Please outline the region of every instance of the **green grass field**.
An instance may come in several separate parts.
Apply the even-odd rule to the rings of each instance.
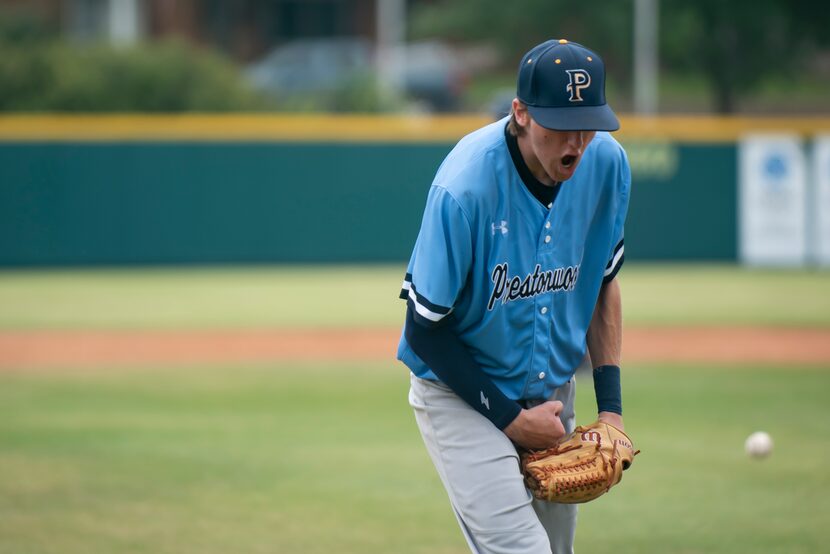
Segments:
[[[80,271],[0,271],[0,329],[106,328],[338,327],[345,325],[388,326],[401,324],[403,304],[397,298],[406,268],[399,266],[337,267],[324,265],[315,267],[294,267],[243,269],[131,269]],[[810,326],[830,326],[830,271],[748,270],[734,266],[644,265],[628,263],[619,276],[623,288],[625,317],[628,324],[736,324]]]
[[[407,372],[392,360],[383,363],[285,364],[78,370],[0,371],[0,554],[188,553],[462,553],[467,551],[406,404]],[[577,552],[768,553],[826,553],[830,447],[830,367],[688,366],[626,366],[624,384],[627,428],[642,452],[618,489],[581,509]],[[402,268],[331,268],[187,271],[0,272],[0,329],[238,327],[282,326],[397,325],[402,305],[394,299]],[[628,323],[830,325],[830,287],[826,272],[754,272],[726,267],[656,267],[631,265],[622,274]],[[773,456],[760,462],[742,453],[745,436],[763,428],[777,442]],[[589,377],[579,381],[577,406],[580,422],[595,412]]]
[[[177,369],[155,368],[127,373],[8,375],[0,376],[0,553],[149,553],[306,552],[310,553],[461,552],[466,551],[441,487],[423,448],[406,401],[407,380],[403,368],[390,364],[327,366],[308,365]],[[618,489],[582,509],[578,538],[579,552],[815,553],[826,550],[825,523],[829,510],[830,412],[825,408],[830,372],[821,370],[681,367],[627,367],[625,383],[628,428],[642,452]],[[757,428],[769,431],[777,442],[774,454],[765,461],[750,460],[742,451],[742,439]],[[582,380],[577,409],[586,415],[592,411],[591,382]]]

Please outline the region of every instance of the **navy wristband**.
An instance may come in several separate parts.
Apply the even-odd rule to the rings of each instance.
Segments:
[[[622,415],[621,394],[620,367],[613,365],[605,365],[597,367],[593,371],[593,376],[598,412],[612,412]]]

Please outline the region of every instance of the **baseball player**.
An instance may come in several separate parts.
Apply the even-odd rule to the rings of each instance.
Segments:
[[[482,553],[572,553],[576,519],[576,506],[534,500],[523,484],[516,447],[545,449],[574,428],[574,373],[588,349],[593,364],[599,419],[622,429],[620,378],[621,318],[620,290],[615,277],[623,262],[623,230],[630,190],[630,172],[625,152],[607,131],[617,130],[620,124],[605,99],[603,60],[591,50],[566,40],[550,40],[531,49],[521,60],[511,115],[463,137],[442,163],[429,190],[421,226],[400,295],[407,300],[406,320],[397,355],[411,371],[410,403],[423,438],[471,551]]]

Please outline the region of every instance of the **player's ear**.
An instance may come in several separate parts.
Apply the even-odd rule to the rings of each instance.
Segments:
[[[527,127],[530,123],[530,115],[527,109],[526,105],[517,98],[514,98],[511,106],[513,114],[517,124],[521,127]]]

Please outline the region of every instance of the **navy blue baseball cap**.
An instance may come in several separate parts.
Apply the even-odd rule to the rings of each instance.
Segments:
[[[554,130],[576,130],[617,131],[620,126],[618,119],[606,102],[605,91],[605,68],[602,59],[595,53],[581,45],[562,39],[546,41],[530,50],[522,59],[518,73],[517,98],[525,104],[534,120],[543,127]]]

